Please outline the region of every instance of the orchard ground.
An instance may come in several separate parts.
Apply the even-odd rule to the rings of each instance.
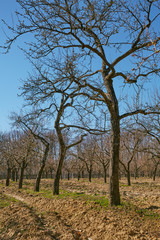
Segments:
[[[122,205],[115,207],[109,207],[108,200],[108,184],[104,184],[102,179],[93,179],[91,183],[86,179],[76,180],[78,179],[66,180],[61,180],[60,187],[61,191],[59,196],[52,196],[53,179],[42,179],[41,185],[41,189],[39,193],[33,192],[35,180],[24,180],[23,189],[18,190],[18,183],[12,181],[9,187],[5,187],[5,180],[0,180],[0,240],[49,240],[53,239],[58,240],[127,240],[131,239],[152,240],[160,239],[160,178],[154,182],[150,179],[142,178],[135,179],[137,180],[132,179],[132,185],[127,187],[125,178],[120,180],[120,188]]]

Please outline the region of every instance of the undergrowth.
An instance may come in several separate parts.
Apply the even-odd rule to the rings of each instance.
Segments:
[[[150,209],[145,208],[141,208],[135,205],[128,201],[124,201],[126,202],[121,202],[123,203],[119,206],[117,207],[125,209],[128,212],[133,212],[137,214],[141,217],[145,219],[147,218],[156,219],[160,219],[160,214],[157,213]]]
[[[15,199],[16,198],[5,196],[7,195],[0,195],[0,208],[3,208],[9,206],[11,203],[15,202],[19,201]]]

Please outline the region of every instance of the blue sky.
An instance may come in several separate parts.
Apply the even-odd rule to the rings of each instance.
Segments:
[[[20,79],[25,78],[25,77],[30,68],[30,64],[29,63],[22,52],[18,49],[16,44],[15,43],[12,49],[11,49],[9,53],[4,55],[0,53],[0,108],[0,131],[6,131],[10,129],[9,121],[8,118],[9,114],[13,111],[17,111],[21,108],[22,104],[22,100],[21,98],[17,96],[19,85],[20,87]],[[17,7],[17,5],[16,0],[1,0],[0,3],[0,17],[1,19],[5,19],[8,23],[12,23],[12,13],[14,16],[14,11]],[[3,44],[5,40],[5,36],[3,30],[4,26],[1,20],[0,25],[0,45],[2,45]]]
[[[23,53],[18,49],[17,44],[22,42],[17,41],[12,47],[9,53],[5,55],[0,53],[0,81],[1,85],[0,90],[0,131],[8,131],[10,128],[9,121],[8,117],[12,111],[18,112],[22,106],[23,102],[21,98],[17,96],[19,85],[20,87],[20,79],[25,79],[31,70],[31,65],[25,57]],[[16,19],[14,15],[14,11],[19,7],[15,0],[0,0],[0,19],[6,19],[7,23],[12,24],[12,20],[14,19],[14,23],[16,23]],[[1,20],[0,25],[0,45],[2,45],[6,39],[2,27],[6,30]],[[160,88],[160,79],[154,79],[151,84],[155,88]],[[116,88],[118,94],[121,91],[119,87]],[[119,81],[116,81],[117,86],[119,86]],[[148,89],[152,86],[148,85]],[[23,39],[19,41],[24,41],[24,39]]]

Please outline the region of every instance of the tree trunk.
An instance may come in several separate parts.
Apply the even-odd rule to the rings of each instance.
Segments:
[[[89,173],[89,182],[91,182],[92,174],[92,170],[90,170]]]
[[[80,179],[80,172],[79,170],[77,176],[79,182]]]
[[[127,180],[128,186],[131,186],[131,179],[130,168],[130,164],[128,163],[127,176]]]
[[[45,165],[42,165],[38,173],[36,180],[35,187],[35,191],[39,192],[40,184],[41,179],[42,175]]]
[[[156,164],[153,172],[153,181],[155,181],[156,177],[157,170],[158,166],[158,164]]]
[[[19,184],[19,189],[22,189],[23,182],[24,172],[25,168],[25,164],[23,162],[22,165],[20,173]]]
[[[12,181],[15,181],[16,177],[16,170],[14,169],[12,169],[11,176]]]
[[[70,179],[70,172],[68,171],[67,176],[68,182]]]
[[[65,156],[66,150],[65,146],[63,147],[64,146],[59,147],[61,148],[60,151],[59,162],[55,177],[54,183],[54,187],[53,194],[55,195],[59,195],[59,182],[61,177],[61,173],[62,169]]]
[[[111,118],[111,156],[109,170],[109,186],[110,200],[110,204],[111,206],[116,205],[120,205],[120,201],[119,182],[119,155],[120,137],[120,129],[119,116],[114,117],[116,118]]]
[[[101,175],[101,171],[99,169],[98,174],[98,179],[100,179]]]
[[[128,171],[127,174],[127,180],[128,186],[131,186],[130,173],[130,171]]]
[[[119,182],[119,160],[120,140],[120,125],[119,110],[118,101],[116,97],[113,85],[113,80],[108,76],[108,72],[106,68],[106,65],[103,61],[102,66],[102,74],[105,86],[107,91],[107,95],[106,104],[108,108],[110,114],[111,130],[111,157],[109,167],[109,191],[110,205],[112,206],[116,205],[120,205],[120,201]]]
[[[40,184],[41,179],[42,175],[44,169],[48,154],[49,150],[49,144],[47,144],[46,147],[43,157],[42,161],[42,165],[39,171],[36,179],[35,190],[35,191],[39,192]]]
[[[57,117],[55,123],[55,127],[58,139],[59,145],[59,158],[57,170],[55,176],[54,185],[53,194],[55,195],[59,195],[59,183],[62,171],[63,164],[66,152],[66,148],[65,141],[64,141],[60,126],[59,127],[60,123],[60,120],[62,115],[64,111],[64,106],[61,106],[58,112]],[[62,104],[63,102],[63,98],[62,96],[61,104],[64,105]]]
[[[107,170],[105,166],[103,166],[104,168],[104,183],[107,183]]]
[[[66,152],[66,148],[63,138],[61,131],[59,128],[59,125],[56,129],[57,134],[59,142],[59,158],[57,170],[55,176],[54,185],[53,194],[55,195],[59,195],[59,183],[61,176],[62,169],[65,156]]]
[[[18,180],[18,170],[16,168],[16,183]]]
[[[52,180],[53,178],[53,169],[50,169],[50,174]]]
[[[6,186],[9,186],[9,182],[11,173],[11,169],[8,165],[7,171],[6,184]]]
[[[135,176],[135,181],[138,177],[138,168],[136,167],[134,176],[135,174],[134,178]]]

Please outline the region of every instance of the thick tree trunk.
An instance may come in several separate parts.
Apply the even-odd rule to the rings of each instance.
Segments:
[[[38,173],[36,180],[35,187],[35,191],[39,192],[40,184],[41,179],[42,175],[45,165],[42,165]]]
[[[61,106],[58,112],[57,117],[55,123],[55,127],[58,139],[59,145],[59,158],[57,170],[55,175],[54,186],[53,193],[54,195],[58,195],[59,193],[59,184],[61,176],[63,164],[67,148],[66,150],[66,148],[65,141],[64,141],[60,126],[59,127],[60,123],[60,120],[63,114],[65,108],[64,107],[63,103],[64,99],[62,95],[61,104]]]
[[[112,206],[116,205],[120,205],[120,201],[119,182],[119,160],[120,140],[120,124],[119,111],[118,100],[117,100],[113,85],[113,82],[110,75],[110,77],[108,77],[108,71],[107,71],[105,63],[103,61],[102,66],[102,74],[105,86],[107,90],[107,95],[106,104],[108,108],[110,114],[111,130],[111,156],[109,168],[109,185],[110,205]]]
[[[120,205],[120,201],[119,182],[119,156],[120,138],[120,131],[119,116],[116,118],[112,118],[111,121],[111,156],[109,170],[109,186],[110,200],[110,204],[111,206],[116,205]]]
[[[127,174],[127,180],[128,186],[131,186],[131,181],[130,176],[131,178],[130,174],[130,171],[128,171]]]
[[[59,195],[59,184],[61,176],[62,169],[65,156],[66,152],[66,148],[64,140],[62,135],[61,130],[59,126],[59,120],[57,120],[56,124],[55,122],[55,127],[59,143],[59,158],[57,170],[55,176],[54,185],[53,194],[55,195]]]
[[[35,187],[35,191],[39,192],[40,184],[41,179],[42,175],[44,169],[48,154],[49,150],[49,144],[47,144],[46,147],[42,161],[42,165],[38,173],[36,180]]]
[[[19,189],[22,189],[23,181],[24,175],[25,165],[26,164],[22,163],[21,171],[20,172],[19,185]]]
[[[65,146],[60,146],[60,149],[59,162],[55,177],[54,183],[54,187],[53,194],[55,195],[59,195],[59,184],[61,176],[61,173],[62,169],[65,156],[66,150]]]

